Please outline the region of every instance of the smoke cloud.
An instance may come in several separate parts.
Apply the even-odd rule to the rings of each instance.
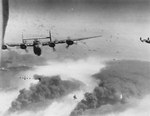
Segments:
[[[110,114],[108,113],[112,112],[112,107],[108,112],[109,107],[106,105],[110,105],[114,106],[113,110],[115,111],[113,112],[121,112],[131,107],[131,103],[130,106],[123,105],[129,103],[131,99],[135,98],[139,99],[142,98],[150,92],[150,86],[149,88],[150,80],[149,76],[150,74],[149,70],[150,68],[150,64],[149,62],[135,61],[117,61],[115,62],[109,62],[107,67],[103,69],[100,73],[94,75],[94,77],[100,81],[99,85],[91,92],[85,93],[84,97],[85,98],[80,101],[76,107],[72,112],[70,115],[72,116],[83,115],[87,115],[95,113],[103,115],[102,109],[106,111],[105,114]],[[116,108],[115,107],[116,104],[120,104],[120,107]],[[92,110],[97,110],[94,112],[90,111]]]
[[[18,93],[17,94],[17,90],[7,91],[1,91],[0,89],[0,105],[1,103],[0,108],[0,115],[3,116],[1,115],[9,109],[7,108],[11,106],[11,102],[16,98]]]
[[[149,85],[150,83],[149,74],[150,76],[150,63],[142,61],[124,61],[107,62],[107,67],[97,58],[88,58],[75,61],[76,60],[63,60],[63,62],[55,61],[49,61],[46,65],[44,64],[41,66],[33,66],[32,69],[27,69],[24,74],[30,77],[34,77],[36,83],[30,85],[28,88],[24,87],[26,89],[20,89],[18,97],[15,92],[11,98],[16,99],[14,100],[10,99],[9,103],[6,104],[9,106],[9,112],[11,112],[10,116],[46,116],[50,115],[65,116],[72,115],[70,116],[83,115],[92,116],[97,114],[105,116],[109,116],[113,114],[120,116],[124,116],[124,114],[132,115],[132,114],[145,106],[143,105],[149,97],[150,89]],[[78,100],[72,99],[75,94]],[[148,95],[146,99],[144,95]],[[32,83],[34,81],[31,79]],[[9,105],[11,101],[11,106]],[[61,76],[54,76],[59,75]]]
[[[69,93],[79,89],[81,83],[77,81],[69,81],[65,80],[63,82],[59,76],[48,77],[37,75],[34,76],[35,79],[39,79],[39,82],[30,86],[29,90],[25,89],[20,90],[17,99],[13,101],[10,108],[9,107],[9,112],[21,111],[28,110],[34,111],[39,110],[44,108],[41,108],[50,104],[51,100],[57,99],[66,95]]]
[[[96,87],[92,93],[87,92],[87,93],[84,94],[84,99],[80,101],[74,110],[70,115],[71,116],[81,115],[84,111],[91,109],[95,109],[101,107],[102,105],[111,104],[113,105],[114,104],[118,102],[124,102],[122,98],[122,96],[121,92],[119,92],[112,88],[107,86],[105,86],[103,82],[101,82],[98,87]]]
[[[21,82],[21,84],[16,84],[20,87],[17,89],[15,89],[15,95],[11,97],[9,96],[9,95],[12,90],[8,91],[8,98],[10,97],[10,101],[6,103],[9,104],[6,108],[10,110],[7,112],[9,116],[46,116],[51,115],[64,116],[68,116],[77,104],[84,96],[83,96],[85,92],[91,92],[98,83],[98,81],[94,79],[95,78],[90,76],[100,71],[105,65],[104,65],[103,61],[97,58],[89,57],[91,58],[76,60],[69,60],[69,59],[61,61],[56,61],[52,60],[42,66],[38,66],[36,65],[23,71],[18,69],[18,71],[21,71],[23,75],[27,77],[31,77],[32,78],[30,80],[26,80]],[[5,113],[2,109],[1,115],[5,116],[4,113]],[[76,95],[77,99],[75,101],[73,97],[73,96]],[[13,80],[11,75],[10,81],[11,80]],[[35,77],[33,81],[32,77]],[[60,75],[61,76],[56,76],[56,75]],[[19,95],[17,95],[18,93],[19,90]],[[6,69],[10,69],[10,66],[9,68]],[[55,83],[56,81],[57,85]],[[17,81],[16,79],[15,82]]]
[[[34,71],[33,70],[29,71],[26,72],[26,75],[32,76],[36,74],[41,75],[49,76],[50,75],[60,75],[63,80],[71,80],[73,79],[78,80],[84,83],[85,85],[84,91],[92,91],[94,88],[98,83],[99,82],[92,77],[91,76],[100,70],[104,67],[105,67],[104,61],[103,59],[99,59],[95,57],[90,57],[88,58],[77,60],[73,60],[69,59],[58,61],[52,60],[54,61],[48,61],[47,64],[48,65],[38,66],[33,67]]]
[[[150,113],[149,109],[150,105],[149,98],[150,100],[150,95],[148,95],[143,98],[143,99],[135,101],[135,104],[138,104],[134,106],[135,107],[130,108],[125,111],[117,113],[113,113],[117,116],[148,116]]]

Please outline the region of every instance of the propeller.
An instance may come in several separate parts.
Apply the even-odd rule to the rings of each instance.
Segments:
[[[6,49],[9,51],[11,51],[11,49],[9,48]]]
[[[79,42],[86,45],[86,42],[81,41]]]
[[[75,45],[78,45],[78,42],[74,42]]]
[[[30,51],[27,49],[23,49],[21,50],[25,50],[26,54],[27,53]],[[20,49],[20,46],[16,46],[17,49]]]
[[[25,49],[25,52],[28,53],[29,52],[28,49]]]
[[[53,52],[57,51],[56,50],[54,46],[53,48]]]
[[[66,48],[67,50],[69,47],[69,45],[67,45]]]

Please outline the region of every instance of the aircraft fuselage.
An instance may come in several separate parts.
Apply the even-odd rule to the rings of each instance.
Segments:
[[[40,42],[36,40],[37,41],[33,41],[33,51],[36,55],[40,56],[42,52],[41,45],[41,43]]]
[[[145,42],[150,44],[150,40],[145,40]]]

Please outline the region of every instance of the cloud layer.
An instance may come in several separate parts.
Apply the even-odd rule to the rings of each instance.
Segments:
[[[4,104],[9,104],[6,108],[7,110],[9,106],[9,113],[6,115],[15,116],[47,116],[48,114],[60,116],[65,116],[70,114],[70,113],[80,100],[83,99],[83,96],[85,92],[91,92],[98,83],[99,81],[95,80],[92,76],[94,74],[98,72],[104,67],[105,67],[104,60],[103,60],[96,58],[91,57],[89,58],[77,60],[68,59],[60,61],[58,61],[52,60],[47,62],[47,60],[44,64],[38,65],[34,64],[34,66],[28,67],[24,66],[22,69],[22,59],[21,62],[15,62],[17,63],[16,67],[13,67],[13,64],[9,63],[11,64],[3,63],[8,65],[4,66],[6,67],[7,71],[1,71],[8,80],[8,76],[9,77],[10,81],[14,82],[14,80],[17,84],[18,89],[8,90],[7,95],[9,99],[10,96],[10,101],[9,101]],[[17,82],[18,81],[16,77],[19,73],[30,79]],[[75,95],[77,96],[77,100],[74,100],[73,97]],[[10,95],[12,90],[14,90],[14,94]],[[0,114],[4,114],[4,109]],[[6,73],[9,73],[9,75],[6,75]],[[9,84],[7,80],[8,85],[12,85],[10,84]],[[15,80],[13,78],[11,77],[15,77]],[[56,76],[56,75],[60,75],[61,76]],[[1,92],[0,92],[1,95],[3,93]],[[21,57],[20,55],[19,58]],[[66,107],[63,106],[65,105]],[[61,111],[59,110],[62,109]]]

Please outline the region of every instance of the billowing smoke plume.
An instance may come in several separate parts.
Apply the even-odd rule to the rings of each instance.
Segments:
[[[40,81],[36,84],[32,84],[29,89],[30,90],[24,89],[20,90],[19,93],[18,97],[12,103],[10,109],[9,107],[9,112],[22,111],[28,110],[34,111],[45,108],[47,106],[53,101],[51,100],[55,100],[64,96],[76,90],[80,89],[81,82],[73,80],[74,81],[62,80],[59,76],[47,77],[42,76],[38,75],[35,75],[34,78]]]
[[[80,101],[74,110],[71,114],[71,116],[75,116],[80,115],[85,111],[91,109],[93,109],[101,107],[102,105],[111,104],[115,104],[117,102],[123,103],[124,101],[122,97],[122,96],[121,92],[116,91],[115,89],[107,86],[102,82],[99,84],[100,85],[96,87],[92,93],[86,92],[88,93],[85,93],[84,97],[85,97],[84,99]]]
[[[2,16],[3,14],[2,18],[3,16],[3,21],[2,34],[2,44],[4,41],[5,32],[8,20],[9,16],[9,1],[7,0],[2,0]]]
[[[4,90],[8,90],[6,95],[8,100],[2,99],[1,104],[6,107],[4,108],[7,110],[2,110],[4,109],[0,107],[0,115],[4,116],[5,112],[10,111],[11,111],[11,115],[10,113],[9,116],[27,116],[25,115],[32,116],[48,116],[49,114],[55,116],[68,116],[70,113],[81,99],[83,99],[83,96],[85,92],[91,92],[93,89],[98,83],[98,81],[92,77],[90,76],[98,72],[105,66],[103,62],[100,59],[91,57],[86,59],[74,60],[69,59],[67,60],[59,61],[55,60],[51,60],[45,64],[46,60],[43,60],[43,57],[36,57],[34,61],[34,55],[28,54],[20,54],[20,56],[17,52],[13,51],[9,51],[3,58],[4,64],[6,68],[3,68],[1,71],[3,75],[0,75],[0,81],[4,87],[0,87]],[[34,100],[30,101],[29,98],[36,99],[28,94],[32,93],[31,88],[35,87],[36,92],[39,91],[40,87],[46,86],[44,85],[40,83],[45,82],[51,81],[50,80],[55,77],[60,78],[54,75],[60,75],[61,79],[60,80],[63,90],[62,94],[58,94],[58,99],[54,94],[55,98],[53,99],[46,99],[44,92],[46,93],[50,91],[50,89],[46,89],[40,90],[41,94],[42,92],[44,96],[40,97],[41,101],[35,103],[35,101]],[[45,75],[43,76],[39,76],[35,75],[37,80],[33,80],[32,76],[36,74],[41,75]],[[31,78],[26,80],[20,79],[20,76]],[[73,96],[76,95],[78,99],[74,100]],[[11,91],[14,91],[14,94],[9,95]],[[24,97],[20,98],[19,96],[23,96],[21,95],[26,96],[24,100]],[[51,86],[46,84],[47,87]],[[0,94],[2,97],[3,95],[0,92]],[[59,93],[56,90],[56,94]],[[27,88],[23,90],[22,89],[22,88]],[[68,88],[64,90],[65,89],[63,87]],[[33,112],[33,111],[37,111],[38,112]],[[41,77],[41,79],[37,78]],[[12,105],[16,104],[16,106]],[[17,92],[20,91],[21,93]],[[40,63],[39,65],[37,64]]]
[[[107,106],[107,104],[109,104],[113,106],[116,106],[113,104],[125,104],[129,102],[131,98],[141,98],[145,95],[150,93],[150,85],[149,87],[150,81],[150,77],[149,79],[150,71],[150,64],[149,62],[131,61],[118,61],[116,62],[110,62],[106,68],[101,71],[101,73],[95,74],[94,77],[100,81],[99,85],[96,87],[95,88],[93,92],[89,93],[85,93],[84,98],[84,99],[80,101],[76,107],[72,112],[70,115],[73,116],[90,114],[90,110],[93,109],[97,109],[101,110],[102,105],[103,106]],[[124,108],[122,108],[120,107],[115,109],[115,112],[119,112],[119,110],[125,110],[125,105]],[[108,114],[111,111],[107,111]],[[104,108],[108,109],[107,107]],[[100,110],[99,113],[97,114],[100,114]]]

